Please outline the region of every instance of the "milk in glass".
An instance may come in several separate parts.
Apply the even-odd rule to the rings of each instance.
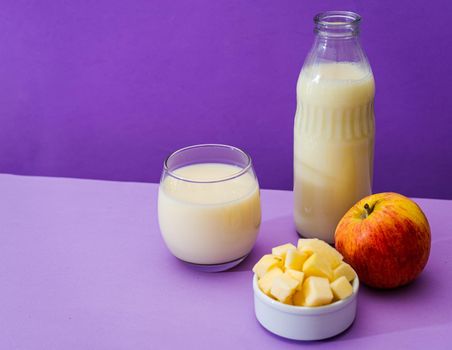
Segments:
[[[158,202],[159,210],[159,222],[163,238],[171,252],[180,259],[187,262],[199,264],[216,264],[223,263],[244,257],[250,252],[257,236],[261,219],[261,214],[258,183],[253,172],[246,172],[234,178],[234,174],[240,173],[242,169],[234,165],[217,163],[202,163],[185,166],[171,172],[178,177],[167,176],[160,185]],[[188,180],[184,181],[179,178]]]

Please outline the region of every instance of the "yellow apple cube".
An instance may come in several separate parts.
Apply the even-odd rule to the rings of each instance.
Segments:
[[[333,299],[333,294],[330,287],[330,284],[327,278],[313,276],[309,276],[305,281],[303,285],[303,292],[306,306],[319,306],[329,304]]]
[[[342,276],[344,276],[348,281],[352,281],[356,276],[356,273],[350,265],[344,262],[334,269],[333,274],[333,280],[335,280]]]
[[[255,274],[256,273],[259,278],[261,278],[270,270],[275,267],[282,267],[282,259],[279,257],[274,256],[270,254],[267,254],[262,257],[254,266],[252,270]]]
[[[332,268],[336,267],[343,261],[343,256],[334,248],[324,241],[317,239],[298,239],[298,249],[303,252],[316,253],[320,255],[326,259]]]
[[[272,248],[272,254],[275,256],[281,257],[281,258],[285,259],[287,251],[290,249],[296,249],[296,248],[293,244],[289,243],[282,245]]]
[[[308,276],[313,276],[324,277],[332,281],[333,276],[333,272],[328,261],[324,257],[317,253],[314,253],[307,259],[303,266],[303,272]]]
[[[341,300],[346,298],[353,294],[353,288],[345,276],[342,276],[340,277],[330,284],[331,289],[336,299]]]
[[[289,249],[286,254],[285,262],[284,265],[286,269],[300,270],[301,271],[304,264],[308,257],[308,254],[304,252],[301,252],[296,249]]]
[[[283,272],[279,267],[275,267],[271,269],[263,276],[263,277],[258,280],[258,285],[259,287],[265,294],[270,295],[270,291],[273,283],[274,278],[278,276],[283,274]]]
[[[292,301],[293,301],[293,305],[298,306],[305,306],[305,298],[303,293],[302,290],[299,290],[298,292],[297,290],[293,296]]]
[[[292,298],[299,284],[299,281],[293,278],[286,274],[278,276],[274,278],[270,293],[274,297],[278,300],[284,303],[292,303]]]
[[[291,269],[286,269],[285,274],[286,274],[295,279],[299,281],[300,284],[299,285],[297,288],[297,290],[301,290],[304,278],[304,273],[300,271]]]
[[[289,298],[285,301],[282,303],[289,305],[293,305],[293,296]]]

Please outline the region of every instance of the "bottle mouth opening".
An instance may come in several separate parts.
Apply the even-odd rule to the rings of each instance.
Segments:
[[[334,36],[343,36],[352,35],[358,33],[358,28],[362,17],[358,14],[350,11],[327,11],[318,14],[314,17],[315,27],[315,32],[319,33],[323,33]]]

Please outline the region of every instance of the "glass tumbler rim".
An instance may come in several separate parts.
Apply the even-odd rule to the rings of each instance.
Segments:
[[[234,146],[225,144],[208,143],[206,144],[197,144],[184,147],[177,150],[169,154],[164,161],[164,172],[168,175],[178,180],[186,182],[202,184],[217,183],[228,181],[239,177],[248,172],[252,167],[252,160],[250,156],[246,152],[239,148]],[[198,148],[219,148],[228,149],[239,153],[244,156],[246,160],[246,164],[241,170],[226,177],[210,180],[196,180],[181,176],[176,174],[169,168],[168,163],[171,158],[179,154],[191,150]],[[198,163],[201,164],[202,162]]]

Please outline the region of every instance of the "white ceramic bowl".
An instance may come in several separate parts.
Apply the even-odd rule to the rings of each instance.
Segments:
[[[254,275],[253,282],[255,313],[257,319],[264,328],[273,333],[285,338],[296,340],[318,340],[332,337],[346,330],[353,322],[356,316],[357,298],[359,287],[359,281],[357,277],[353,280],[353,294],[347,298],[328,305],[317,307],[304,307],[288,305],[282,303],[271,298],[265,294],[259,289],[256,275]]]

